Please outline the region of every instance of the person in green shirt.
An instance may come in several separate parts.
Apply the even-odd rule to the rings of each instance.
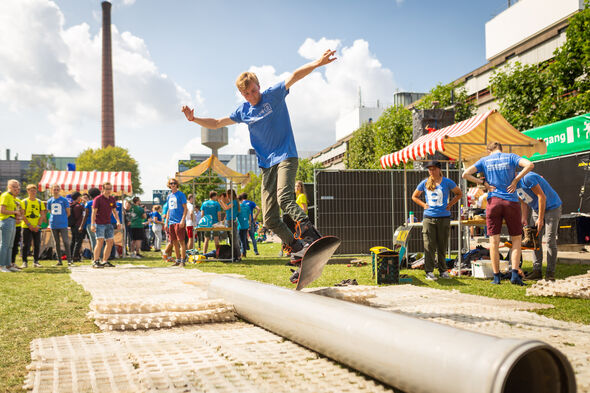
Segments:
[[[130,251],[136,250],[132,257],[138,259],[142,257],[140,253],[141,248],[141,244],[145,236],[145,232],[143,223],[146,217],[145,210],[140,206],[140,197],[135,197],[131,200],[133,202],[130,207],[130,225],[132,244],[132,250]]]

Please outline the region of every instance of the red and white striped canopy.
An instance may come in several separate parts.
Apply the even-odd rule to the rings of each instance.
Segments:
[[[87,192],[90,188],[95,187],[102,190],[102,184],[108,181],[113,185],[113,193],[118,194],[132,194],[131,172],[125,171],[112,172],[100,171],[55,171],[45,170],[39,184],[39,191],[50,190],[53,184],[58,184],[66,194],[74,191]]]
[[[546,146],[544,142],[528,137],[516,129],[496,110],[491,110],[468,119],[422,136],[406,147],[396,152],[382,156],[380,160],[382,168],[389,168],[402,162],[406,163],[410,160],[419,160],[438,151],[453,159],[460,159],[470,164],[487,154],[487,146],[490,142],[499,141],[504,147],[504,152],[510,152],[529,157],[536,152],[546,153]]]

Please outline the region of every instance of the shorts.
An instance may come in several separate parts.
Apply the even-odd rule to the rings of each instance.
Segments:
[[[188,238],[194,238],[193,226],[187,226],[186,229],[186,233]]]
[[[113,227],[110,223],[108,224],[96,224],[96,238],[99,239],[107,239],[105,240],[113,239],[114,235],[114,232]]]
[[[130,228],[131,232],[130,231],[131,238],[133,241],[144,240],[145,236],[145,231],[143,227],[141,228]]]
[[[501,233],[502,223],[503,219],[506,223],[510,237],[511,236],[518,236],[522,235],[521,211],[521,207],[519,202],[508,201],[497,197],[493,197],[488,200],[486,212],[486,216],[487,232],[489,236],[498,235]]]
[[[169,228],[170,237],[170,241],[172,242],[179,241],[184,241],[185,237],[186,231],[185,227],[181,227],[180,224],[171,224]]]

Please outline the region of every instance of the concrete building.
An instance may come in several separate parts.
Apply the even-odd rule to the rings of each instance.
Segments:
[[[0,160],[0,190],[5,190],[7,181],[11,179],[17,179],[22,184],[26,182],[27,172],[29,169],[31,162],[38,157],[42,158],[49,156],[42,154],[32,154],[31,160],[19,160],[17,155],[13,158],[11,155],[10,149],[6,149],[6,160]],[[55,170],[68,170],[68,164],[75,163],[76,157],[52,157],[52,163]]]
[[[486,56],[488,63],[458,78],[454,83],[465,83],[465,88],[470,97],[477,103],[479,113],[499,108],[489,88],[490,79],[495,69],[519,62],[523,64],[538,64],[551,59],[555,50],[566,41],[566,29],[572,16],[583,9],[583,0],[521,0],[509,2],[508,7],[485,24],[485,34]]]
[[[252,172],[257,175],[260,175],[261,171],[260,167],[258,165],[257,157],[255,153],[254,149],[249,149],[248,154],[238,155],[234,155],[227,165],[231,169],[240,173],[245,174]]]
[[[413,103],[417,101],[421,98],[426,95],[426,93],[408,92],[395,92],[393,95],[393,106],[399,106],[406,107]]]
[[[341,139],[346,137],[352,133],[365,123],[369,122],[376,121],[383,112],[385,108],[381,107],[369,107],[361,106],[355,108],[338,119],[335,125],[337,139]]]

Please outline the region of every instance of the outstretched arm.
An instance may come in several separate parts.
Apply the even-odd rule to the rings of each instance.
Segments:
[[[210,118],[200,118],[194,116],[194,109],[187,106],[183,106],[181,110],[185,115],[188,121],[197,123],[199,125],[211,129],[215,129],[231,125],[236,123],[228,117],[218,119]]]
[[[296,82],[302,79],[306,76],[310,74],[313,70],[319,67],[330,63],[337,59],[334,56],[336,50],[326,50],[322,56],[318,59],[314,61],[304,65],[293,72],[285,81],[285,85],[287,90]]]

